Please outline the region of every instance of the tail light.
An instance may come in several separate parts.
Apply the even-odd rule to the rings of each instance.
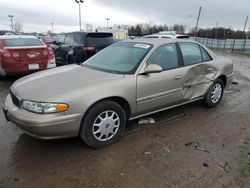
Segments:
[[[48,50],[43,50],[43,54],[44,56],[48,55]]]
[[[48,61],[47,68],[50,69],[48,68],[52,68],[56,67],[56,62],[54,53],[52,49],[48,47],[47,49],[48,55],[49,53],[48,57]]]
[[[81,48],[85,51],[91,51],[92,52],[96,50],[96,48],[94,47],[83,47]]]
[[[12,52],[12,56],[16,58],[18,58],[20,56],[18,52]]]
[[[48,51],[49,57],[47,58],[51,59],[55,58],[53,50],[51,48],[47,48],[47,53]]]
[[[12,57],[11,52],[10,52],[7,50],[3,50],[2,52],[2,56],[7,58]]]

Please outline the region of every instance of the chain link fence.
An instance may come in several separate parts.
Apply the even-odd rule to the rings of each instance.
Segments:
[[[205,38],[197,37],[192,39],[208,47],[209,48],[226,51],[228,51],[232,53],[237,53],[246,54],[250,55],[250,39],[221,39]]]

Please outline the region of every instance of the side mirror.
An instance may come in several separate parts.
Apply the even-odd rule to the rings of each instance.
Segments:
[[[145,71],[141,73],[143,74],[158,73],[159,73],[163,71],[162,67],[156,64],[150,64],[143,70]]]

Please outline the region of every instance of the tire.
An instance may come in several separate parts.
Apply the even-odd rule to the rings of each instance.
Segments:
[[[117,103],[112,101],[106,100],[107,101],[102,101],[96,104],[92,107],[89,109],[82,122],[79,134],[82,140],[90,147],[95,148],[99,148],[107,146],[112,144],[116,142],[122,134],[125,127],[127,118],[124,109]]]
[[[221,101],[223,96],[224,90],[224,83],[220,78],[216,80],[215,81],[209,89],[206,94],[203,100],[204,103],[206,107],[210,107],[209,108],[217,106]]]

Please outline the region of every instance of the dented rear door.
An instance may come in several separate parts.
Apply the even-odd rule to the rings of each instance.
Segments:
[[[212,83],[218,71],[218,69],[214,66],[215,64],[211,57],[206,50],[202,48],[199,44],[190,42],[180,42],[179,45],[182,57],[183,57],[184,74],[183,75],[183,100],[186,101],[196,99],[203,96],[205,94]]]

